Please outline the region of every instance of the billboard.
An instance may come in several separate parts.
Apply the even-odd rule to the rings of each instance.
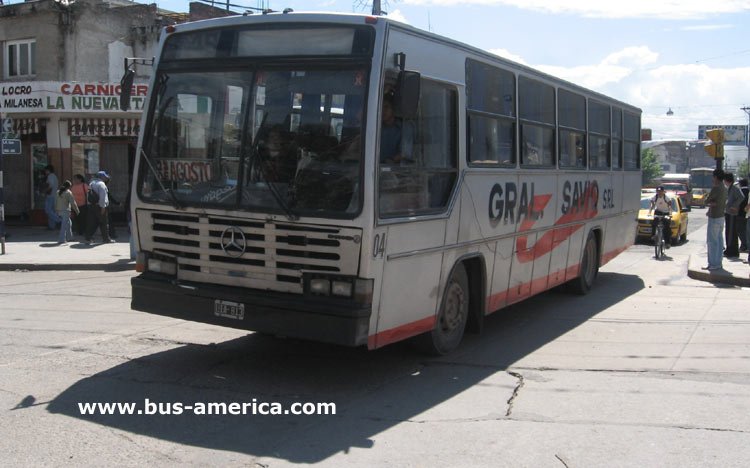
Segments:
[[[724,145],[738,145],[742,146],[746,145],[747,139],[747,135],[748,125],[699,125],[698,139],[707,139],[706,135],[706,131],[715,128],[724,129]]]

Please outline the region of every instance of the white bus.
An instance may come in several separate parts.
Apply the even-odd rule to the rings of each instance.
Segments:
[[[141,133],[132,196],[133,227],[137,237],[139,275],[132,280],[132,307],[136,310],[212,324],[372,349],[415,336],[429,352],[446,353],[458,346],[465,331],[478,332],[487,314],[564,283],[583,294],[591,288],[600,267],[634,242],[640,183],[640,109],[458,42],[380,17],[346,14],[280,13],[216,19],[167,27],[160,41]]]

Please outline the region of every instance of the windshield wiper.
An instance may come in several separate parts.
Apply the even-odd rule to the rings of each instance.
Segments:
[[[276,202],[282,209],[287,217],[291,221],[295,221],[299,219],[298,215],[293,211],[291,207],[283,198],[274,184],[268,176],[266,167],[263,160],[260,156],[259,147],[260,136],[265,127],[265,125],[268,115],[267,110],[264,114],[259,127],[250,148],[249,162],[252,169],[253,164],[257,164],[261,174]]]
[[[174,207],[179,210],[184,208],[182,206],[179,202],[172,188],[167,189],[162,182],[160,177],[158,173],[151,162],[150,159],[141,147],[141,154],[144,159],[154,175],[157,182],[163,191],[169,194]]]

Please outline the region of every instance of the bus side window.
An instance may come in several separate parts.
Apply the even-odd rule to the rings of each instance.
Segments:
[[[457,149],[456,140],[457,118],[457,91],[452,87],[424,80],[421,89],[420,110],[415,120],[405,119],[401,122],[401,129],[413,128],[413,132],[411,154],[407,157],[407,148],[401,145],[403,153],[398,165],[383,159],[380,163],[379,182],[379,204],[381,217],[395,217],[439,212],[445,209],[457,179]]]

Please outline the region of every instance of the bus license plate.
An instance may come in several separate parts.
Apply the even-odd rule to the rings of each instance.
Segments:
[[[228,301],[219,300],[215,300],[214,305],[214,316],[229,318],[239,320],[244,320],[244,304]]]

